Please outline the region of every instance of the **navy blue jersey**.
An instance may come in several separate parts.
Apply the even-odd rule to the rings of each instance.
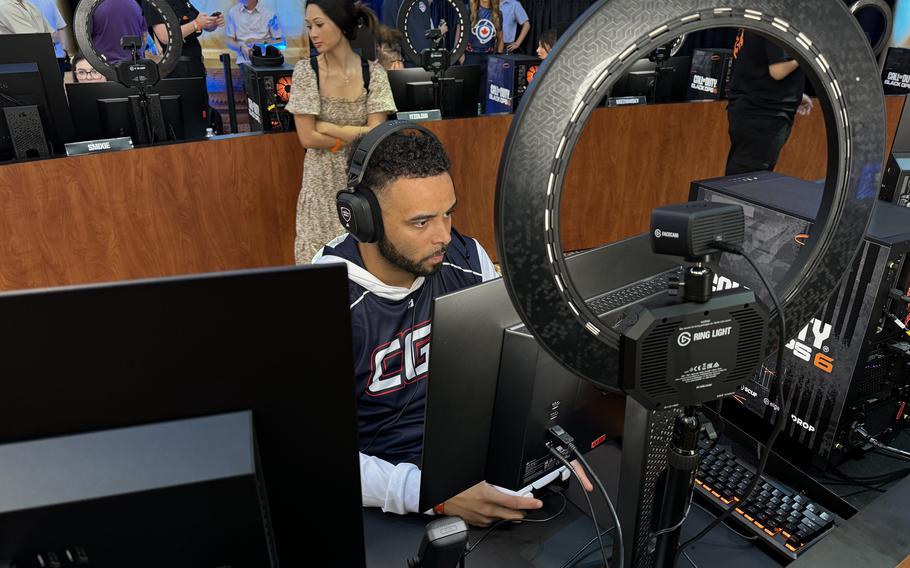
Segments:
[[[356,240],[348,234],[324,247],[316,263],[344,261],[348,267],[356,389],[361,452],[379,457],[394,464],[406,461],[415,462],[421,454],[424,425],[424,406],[429,366],[431,331],[430,311],[433,298],[497,277],[489,256],[475,239],[461,237],[453,228],[452,239],[440,269],[428,278],[418,277],[409,289],[385,285],[365,269]]]

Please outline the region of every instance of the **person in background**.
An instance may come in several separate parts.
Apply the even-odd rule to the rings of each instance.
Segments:
[[[402,35],[400,31],[395,28],[380,24],[376,34],[376,51],[377,59],[385,70],[395,70],[404,68],[404,59],[401,48]]]
[[[491,53],[503,53],[504,45],[502,26],[503,19],[499,0],[470,0],[466,6],[469,17],[469,32],[466,50],[459,63],[479,65],[481,74],[479,85],[481,106],[485,105],[487,69],[487,62]]]
[[[557,33],[555,29],[549,29],[544,32],[539,39],[539,44],[536,51],[537,55],[541,60],[545,60],[555,44],[557,40]]]
[[[386,120],[396,109],[386,73],[379,63],[365,61],[351,49],[351,41],[356,39],[359,25],[364,25],[374,33],[379,24],[374,13],[360,1],[346,0],[308,0],[306,22],[310,43],[318,52],[318,56],[297,62],[293,74],[290,99],[285,109],[294,115],[297,135],[302,146],[307,149],[304,159],[303,176],[297,207],[297,219],[294,256],[297,264],[308,263],[321,247],[340,233],[335,206],[335,195],[347,183],[347,168],[344,147]]]
[[[382,4],[382,23],[387,26],[397,29],[397,23],[398,13],[403,2],[403,0],[384,0]]]
[[[284,35],[277,14],[258,0],[241,0],[227,12],[225,31],[227,47],[237,53],[237,64],[250,63],[250,54],[255,43],[274,44],[284,41]]]
[[[104,82],[107,80],[101,73],[94,69],[81,52],[77,52],[73,57],[71,62],[73,75],[73,82],[78,83],[91,83]]]
[[[727,110],[731,145],[726,164],[725,176],[758,171],[773,171],[781,150],[789,137],[796,114],[806,115],[811,111],[813,104],[811,99],[804,94],[805,77],[796,60],[780,46],[756,33],[741,29],[734,46],[734,59]]]
[[[48,33],[53,35],[55,31],[44,17],[39,8],[28,0],[0,0],[0,35],[40,33]]]
[[[148,27],[141,9],[135,0],[105,0],[96,7],[92,14],[90,34],[93,47],[108,63],[112,64],[131,59],[132,53],[123,48],[121,41],[124,36],[138,36],[144,40],[146,36]],[[140,58],[144,57],[144,49],[138,53]]]
[[[519,0],[502,0],[501,4],[501,8],[503,20],[502,25],[505,50],[509,53],[513,53],[519,50],[530,30],[530,24],[528,16],[525,10]],[[520,33],[518,30],[520,25]]]
[[[199,12],[189,0],[166,0],[175,13],[180,24],[179,30],[183,37],[183,46],[180,59],[175,69],[170,74],[168,78],[206,77],[206,72],[201,45],[198,38],[205,32],[213,32],[218,28],[224,26],[225,22],[224,15],[219,13],[217,16]],[[161,46],[165,46],[169,40],[166,25],[163,18],[156,10],[149,8],[146,17],[154,37]]]
[[[38,7],[51,29],[54,43],[55,56],[58,60],[58,64],[62,73],[67,70],[68,56],[67,54],[75,51],[70,44],[69,36],[66,32],[67,24],[59,10],[55,0],[30,0],[34,5]]]

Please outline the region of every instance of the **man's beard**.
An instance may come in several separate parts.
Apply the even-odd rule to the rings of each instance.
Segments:
[[[384,235],[378,242],[378,247],[381,254],[385,259],[393,265],[415,276],[427,277],[435,273],[443,263],[438,263],[430,267],[426,267],[424,263],[440,252],[444,255],[448,247],[446,245],[442,246],[440,250],[418,262],[413,261],[398,251],[398,250]]]

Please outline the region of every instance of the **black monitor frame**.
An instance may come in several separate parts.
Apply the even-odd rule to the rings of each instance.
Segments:
[[[460,92],[461,96],[457,107],[440,109],[444,117],[465,117],[477,115],[477,107],[480,103],[479,96],[481,70],[479,65],[456,65],[449,68],[439,76],[444,80],[461,82]],[[399,111],[429,110],[433,107],[419,108],[413,102],[408,100],[408,84],[420,84],[419,88],[432,89],[432,73],[419,68],[408,68],[388,71],[388,78],[396,105]],[[443,94],[443,101],[450,101],[449,96]]]
[[[0,64],[12,64],[33,63],[37,65],[42,79],[45,100],[48,108],[44,109],[49,123],[45,130],[45,135],[52,146],[55,154],[65,155],[64,144],[75,140],[75,134],[64,89],[59,64],[55,56],[53,42],[49,33],[34,34],[0,35]]]
[[[3,109],[11,107],[24,106],[33,106],[37,107],[43,132],[49,147],[43,149],[52,153],[52,142],[48,135],[53,131],[49,114],[49,108],[43,85],[42,77],[36,63],[21,63],[17,64],[0,64],[0,162],[17,161],[13,140],[13,133],[8,123]]]
[[[80,141],[96,140],[121,136],[131,136],[135,142],[137,138],[132,132],[133,124],[130,119],[128,96],[139,95],[135,90],[113,82],[73,83],[66,86],[77,137]],[[149,89],[147,93],[160,95],[169,142],[199,140],[204,139],[206,134],[208,105],[204,78],[163,79]],[[104,105],[119,105],[118,121],[125,131],[121,134],[110,130],[105,131],[102,118]],[[179,127],[172,125],[175,101],[179,106],[179,112],[182,123]],[[182,137],[171,140],[172,132],[182,133]]]
[[[300,566],[302,557],[319,565],[364,566],[357,432],[346,271],[343,266],[327,265],[269,269],[0,294],[0,308],[5,324],[0,330],[0,383],[5,394],[0,400],[0,444],[26,441],[247,410],[252,411],[278,556],[277,566]],[[306,536],[312,529],[313,516],[342,535],[345,544],[330,550]],[[134,543],[111,543],[133,554],[142,549]],[[312,329],[305,324],[308,320],[320,323]]]
[[[617,82],[611,91],[610,97],[646,96],[649,103],[685,102],[686,98],[691,62],[691,56],[674,56],[664,61],[657,63],[646,58],[639,59],[632,66]],[[654,82],[658,77],[660,73],[659,69],[673,70],[665,73],[659,77],[660,84],[656,89]]]
[[[433,338],[430,361],[430,379],[427,384],[420,498],[420,509],[426,510],[483,480],[511,458],[497,455],[491,460],[496,442],[504,437],[500,425],[509,422],[509,414],[495,408],[497,397],[510,398],[508,392],[498,393],[501,377],[515,370],[508,368],[511,363],[501,358],[506,332],[521,322],[513,304],[509,302],[504,280],[496,279],[435,298],[432,306]],[[576,254],[568,259],[581,294],[592,297],[675,267],[675,258],[651,255],[649,235],[641,235]],[[574,403],[580,401],[590,401],[591,388],[579,378],[579,396],[560,416],[561,424],[568,429],[583,424],[590,409]],[[617,402],[619,395],[610,395],[611,399],[603,402],[612,412],[602,425],[609,435],[621,434],[622,413]],[[552,375],[527,376],[528,388],[536,380],[565,380],[570,373],[561,368]],[[612,268],[618,265],[625,267],[621,272]]]

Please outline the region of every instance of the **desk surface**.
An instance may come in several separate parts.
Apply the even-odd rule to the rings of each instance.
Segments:
[[[494,530],[466,559],[466,568],[559,568],[594,536],[593,526],[577,487],[571,487],[568,493],[569,500],[563,513],[547,523],[506,524]],[[426,525],[433,517],[418,515],[403,516],[384,514],[377,509],[363,509],[367,568],[406,567],[408,558],[415,556]],[[766,549],[757,547],[721,524],[686,552],[699,568],[729,566],[731,556],[735,555],[737,568],[776,568],[785,564]],[[620,450],[613,443],[590,453],[588,459],[600,475],[615,502],[616,498]],[[713,515],[693,504],[682,532],[683,540],[693,536],[713,519]],[[591,568],[600,564],[599,550],[596,544],[587,548],[585,556],[574,566]],[[559,509],[562,500],[556,496],[545,498],[545,510],[532,514],[536,518],[548,517]],[[591,494],[598,516],[602,519],[604,506],[598,494]],[[473,544],[482,536],[486,529],[471,528],[469,542]],[[608,547],[612,541],[605,536],[604,543]],[[684,558],[678,566],[688,566]]]

